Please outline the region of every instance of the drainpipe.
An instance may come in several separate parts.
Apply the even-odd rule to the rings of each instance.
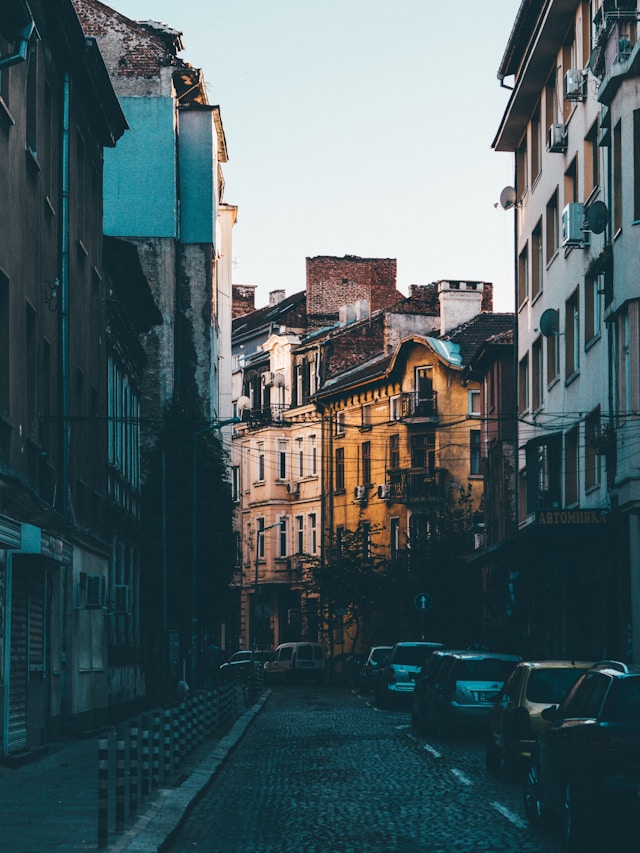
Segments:
[[[69,124],[70,80],[69,72],[65,72],[63,83],[63,107],[61,141],[61,209],[59,238],[60,242],[60,326],[59,377],[60,421],[61,425],[60,436],[61,484],[60,508],[64,517],[68,517],[69,507],[69,394],[68,383],[69,361],[69,338],[68,315],[69,289]]]
[[[32,18],[16,38],[18,48],[14,53],[0,59],[0,70],[7,67],[17,64],[26,60],[29,41],[35,29],[35,24]]]

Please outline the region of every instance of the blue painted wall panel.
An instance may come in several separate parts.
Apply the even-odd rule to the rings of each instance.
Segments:
[[[212,109],[198,108],[191,110],[181,110],[179,114],[179,157],[181,212],[181,237],[183,243],[215,243],[216,205],[216,162],[217,140]]]
[[[166,97],[122,97],[120,102],[130,128],[118,142],[117,148],[104,150],[104,232],[110,236],[135,237],[177,237],[178,224],[176,143],[173,99]]]

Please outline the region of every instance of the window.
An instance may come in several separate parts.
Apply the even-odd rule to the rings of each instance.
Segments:
[[[598,127],[596,121],[585,138],[584,145],[584,176],[585,200],[589,198],[593,192],[599,185],[599,148],[597,143]]]
[[[238,465],[234,465],[231,470],[232,478],[231,482],[232,488],[232,498],[233,502],[238,502],[240,497],[240,470]]]
[[[547,205],[546,212],[546,262],[549,264],[559,249],[559,230],[560,232],[558,209],[558,191],[557,188]]]
[[[398,469],[400,466],[400,438],[399,434],[392,434],[389,439],[389,467],[392,469]]]
[[[579,319],[578,294],[576,290],[566,303],[565,312],[565,359],[566,365],[565,380],[569,380],[574,374],[578,372],[580,365],[580,355],[579,344],[580,340],[579,331]]]
[[[481,413],[480,408],[480,390],[470,390],[468,393],[469,413],[470,415],[478,417]]]
[[[574,159],[565,173],[564,178],[564,204],[578,201],[577,164],[577,158]]]
[[[400,526],[398,517],[392,517],[390,520],[390,556],[392,561],[397,561],[399,554],[399,546]]]
[[[400,402],[400,398],[399,394],[389,398],[389,421],[395,421],[399,420],[401,416]]]
[[[619,121],[614,128],[613,137],[612,165],[613,167],[613,230],[614,236],[621,230],[622,226],[623,200],[622,195],[623,191],[622,168],[622,145],[621,122]]]
[[[284,481],[287,477],[287,455],[288,447],[286,441],[278,441],[278,478]]]
[[[366,404],[362,406],[361,415],[361,427],[363,430],[367,430],[371,429],[372,425],[372,418],[371,416],[372,408],[371,404]]]
[[[296,554],[300,555],[304,553],[304,516],[296,516],[295,522],[296,526]]]
[[[543,270],[544,266],[543,257],[542,226],[542,220],[540,219],[533,231],[531,247],[532,251],[531,260],[531,299],[534,300],[542,290],[543,286]]]
[[[304,477],[304,452],[303,439],[299,437],[296,441],[297,476],[300,479]]]
[[[336,436],[343,436],[345,433],[345,412],[337,412],[336,415]]]
[[[558,123],[559,119],[557,114],[556,89],[556,70],[555,66],[547,81],[545,88],[545,131],[554,123]]]
[[[634,221],[640,221],[640,110],[634,110],[633,115],[633,179],[634,203],[634,210],[633,215]]]
[[[532,392],[532,411],[538,411],[542,406],[544,401],[543,380],[543,357],[542,340],[539,336],[534,342],[532,346],[532,362],[531,366],[532,374],[531,380]]]
[[[516,169],[517,179],[516,196],[518,201],[521,201],[527,191],[529,182],[527,138],[525,133],[523,140],[516,153]]]
[[[365,486],[371,484],[371,441],[362,442],[361,452],[362,468],[362,482]]]
[[[309,535],[310,553],[314,554],[317,553],[317,518],[315,513],[310,513],[308,518],[309,522]]]
[[[336,491],[343,491],[345,488],[345,449],[341,447],[336,449],[335,456],[335,485]]]
[[[601,331],[601,303],[600,298],[601,294],[604,290],[604,276],[588,276],[585,280],[585,343],[587,344],[599,336]]]
[[[547,384],[550,385],[558,378],[559,372],[559,335],[556,333],[549,335],[546,339],[547,376]]]
[[[570,506],[578,502],[578,429],[579,428],[575,427],[565,434],[565,506]]]
[[[518,379],[518,410],[520,414],[527,412],[529,408],[529,375],[528,354],[519,362]]]
[[[313,476],[317,476],[318,471],[317,468],[317,451],[316,436],[312,434],[309,438],[310,460],[310,474]]]
[[[598,454],[597,442],[600,435],[600,409],[598,407],[585,418],[585,448],[584,452],[585,462],[585,491],[589,491],[599,486],[600,482],[600,457]]]
[[[416,414],[427,415],[434,414],[433,370],[431,366],[417,368],[415,376],[416,390]]]
[[[542,130],[540,108],[539,102],[531,118],[531,167],[532,181],[534,184],[542,170]]]
[[[257,551],[259,559],[265,559],[265,523],[264,518],[257,518]]]
[[[562,451],[560,435],[553,435],[542,440],[529,442],[526,447],[526,473],[522,483],[526,490],[526,514],[530,515],[540,509],[556,509],[560,507],[561,493],[561,455]]]
[[[518,258],[518,305],[520,306],[527,300],[529,291],[528,272],[528,246],[525,246]]]
[[[265,457],[264,442],[258,442],[257,447],[257,464],[256,477],[259,482],[263,482],[265,478]]]
[[[288,552],[287,538],[287,518],[283,516],[280,520],[280,526],[278,530],[278,551],[279,557],[286,557]]]
[[[481,430],[470,430],[470,475],[477,476],[482,474],[481,453]]]
[[[419,435],[411,436],[411,467],[426,469],[431,473],[435,467],[435,433]]]

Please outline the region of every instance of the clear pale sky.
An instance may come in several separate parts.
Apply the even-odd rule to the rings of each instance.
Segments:
[[[234,283],[257,285],[256,307],[266,305],[269,291],[283,288],[288,296],[305,288],[305,257],[319,255],[397,258],[399,290],[408,295],[408,286],[444,279],[481,280],[494,282],[494,309],[513,311],[513,213],[494,207],[503,187],[513,183],[513,156],[492,151],[491,144],[508,100],[509,90],[500,86],[496,76],[521,0],[444,0],[212,0],[196,0],[183,4],[170,0],[114,0],[108,5],[134,20],[158,20],[183,33],[183,59],[204,71],[210,103],[220,105],[230,159],[225,166],[225,202],[239,206],[234,234]]]

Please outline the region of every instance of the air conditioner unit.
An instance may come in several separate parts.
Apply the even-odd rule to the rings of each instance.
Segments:
[[[363,485],[359,485],[354,488],[354,499],[357,501],[364,502],[367,497],[367,488]]]
[[[85,599],[85,608],[101,608],[104,604],[104,576],[97,574],[86,574]]]
[[[262,373],[262,383],[264,387],[269,386],[273,384],[273,373],[269,371]]]
[[[114,613],[121,614],[128,614],[130,609],[129,604],[129,585],[123,584],[116,584],[114,588]]]
[[[568,101],[579,102],[584,101],[586,97],[585,92],[586,77],[584,73],[581,69],[570,69],[565,73],[564,88],[564,99]]]
[[[287,483],[287,490],[289,494],[294,495],[298,495],[300,491],[300,486],[299,482],[291,481]]]
[[[585,239],[584,224],[584,207],[583,203],[573,202],[565,206],[562,213],[562,247],[581,247],[587,243],[589,239]]]
[[[563,153],[567,151],[567,132],[566,125],[555,123],[550,125],[548,133],[548,139],[547,150],[550,152]]]
[[[377,491],[378,497],[383,500],[388,500],[391,496],[391,489],[390,484],[384,483],[386,484],[380,484]]]

